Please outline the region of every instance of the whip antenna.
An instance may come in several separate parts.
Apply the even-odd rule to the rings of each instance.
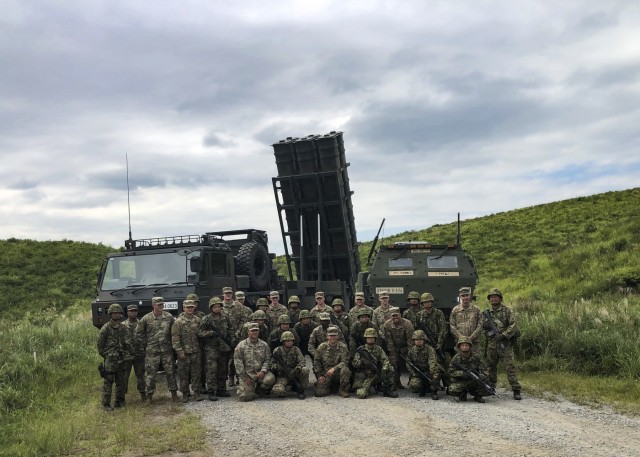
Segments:
[[[132,240],[131,221],[130,200],[129,176],[128,159],[128,155],[126,152],[125,156],[126,160],[126,171],[127,187],[127,191],[128,213],[128,218],[129,238],[130,243]]]

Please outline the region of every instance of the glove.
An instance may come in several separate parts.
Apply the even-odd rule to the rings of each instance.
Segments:
[[[506,339],[506,336],[502,334],[498,334],[496,337],[496,341],[499,342],[500,342]]]

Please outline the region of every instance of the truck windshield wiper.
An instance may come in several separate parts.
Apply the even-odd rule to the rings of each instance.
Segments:
[[[152,284],[146,285],[143,287],[141,287],[132,292],[132,294],[135,294],[140,291],[146,289],[157,286],[168,285],[165,283],[156,283]]]
[[[176,282],[169,284],[163,286],[155,290],[154,293],[158,293],[160,291],[168,288],[172,286],[183,284],[188,285],[188,282],[182,281],[178,282]]]
[[[449,249],[449,246],[447,246],[439,255],[431,259],[434,260],[439,259],[443,257],[444,253]]]
[[[122,288],[112,291],[108,292],[112,295],[116,295],[115,294],[132,288],[136,290],[141,289],[147,287],[146,285],[140,284],[132,284]]]

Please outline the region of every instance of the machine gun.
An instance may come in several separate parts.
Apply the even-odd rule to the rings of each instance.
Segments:
[[[272,359],[276,361],[282,368],[285,374],[285,376],[291,383],[294,391],[299,395],[304,394],[304,390],[301,385],[292,373],[293,369],[289,368],[283,357],[281,353],[272,353]]]
[[[470,369],[466,367],[459,362],[454,360],[453,365],[457,369],[461,370],[478,385],[482,388],[490,395],[496,395],[496,391],[486,380],[484,376],[483,376],[475,370]]]
[[[423,386],[419,394],[421,396],[425,396],[426,393],[429,386],[434,384],[432,377],[427,374],[410,361],[407,357],[400,353],[400,357],[404,360],[406,364],[416,372],[422,378],[423,382]]]
[[[485,326],[488,330],[486,332],[488,337],[494,337],[498,343],[503,352],[506,348],[506,344],[502,339],[498,340],[498,336],[501,335],[490,311],[488,309],[484,311],[483,310],[482,314],[485,319]]]

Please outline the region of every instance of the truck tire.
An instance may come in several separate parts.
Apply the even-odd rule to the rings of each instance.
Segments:
[[[270,272],[271,268],[269,255],[265,248],[260,244],[256,242],[248,242],[241,246],[236,257],[237,274],[249,276],[251,290],[265,290],[269,288],[270,282]]]

